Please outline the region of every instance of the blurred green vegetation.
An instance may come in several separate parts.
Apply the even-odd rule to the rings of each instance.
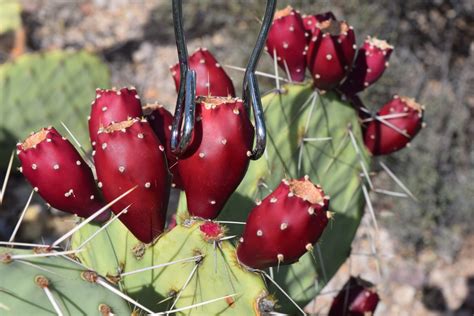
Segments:
[[[15,30],[20,27],[21,23],[21,16],[20,18],[21,6],[17,0],[0,0],[0,35],[7,32]]]
[[[89,141],[87,125],[87,116],[89,112],[89,104],[94,98],[94,92],[97,87],[107,87],[109,83],[109,75],[107,67],[95,56],[84,51],[75,53],[57,50],[45,53],[26,54],[9,62],[0,65],[0,166],[6,166],[9,157],[17,141],[26,138],[30,132],[52,125],[62,130],[61,122],[67,125],[85,147],[89,149]],[[65,138],[70,136],[64,132]]]

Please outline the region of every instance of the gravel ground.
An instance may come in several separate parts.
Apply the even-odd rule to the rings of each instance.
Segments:
[[[353,254],[338,272],[313,303],[306,307],[306,312],[324,315],[328,312],[333,297],[345,283],[350,275],[356,275],[377,285],[377,290],[381,299],[375,315],[416,315],[422,316],[447,315],[466,316],[471,315],[474,310],[474,241],[474,235],[467,236],[462,245],[461,250],[456,260],[450,261],[441,257],[431,249],[427,249],[415,255],[406,250],[405,246],[391,236],[390,232],[382,227],[377,234],[374,229],[369,214],[364,217],[353,244]]]

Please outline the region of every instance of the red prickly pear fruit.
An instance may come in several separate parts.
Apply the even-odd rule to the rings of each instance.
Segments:
[[[373,315],[379,301],[379,296],[373,289],[373,284],[359,278],[351,277],[334,299],[332,303],[331,308],[328,314],[330,316],[338,316],[342,315],[353,316],[362,316]]]
[[[97,135],[98,131],[101,127],[105,127],[114,122],[118,122],[126,120],[129,118],[141,117],[143,114],[140,99],[135,89],[133,88],[123,88],[119,90],[114,89],[110,90],[96,89],[96,97],[92,104],[89,119],[89,132],[91,141],[94,148],[97,141]]]
[[[226,97],[228,96],[235,97],[235,89],[232,81],[213,55],[205,48],[198,48],[189,58],[189,67],[196,72],[196,96],[219,96]],[[170,68],[176,87],[176,91],[179,91],[180,79],[180,71],[179,62]]]
[[[386,155],[392,153],[401,149],[408,145],[411,140],[419,131],[423,126],[423,107],[412,98],[395,96],[391,101],[383,106],[377,113],[377,117],[368,124],[364,132],[364,143],[368,150],[374,155]]]
[[[305,75],[306,61],[307,39],[303,21],[299,13],[290,6],[287,6],[285,9],[277,11],[269,31],[266,43],[266,50],[273,59],[276,53],[278,65],[291,76],[292,81],[300,82],[304,80]]]
[[[172,182],[171,186],[179,189],[183,189],[182,182],[179,172],[177,164],[178,164],[178,160],[177,156],[172,153],[170,146],[172,123],[173,125],[173,116],[163,105],[159,104],[150,104],[144,107],[145,117],[154,131],[163,146],[164,146],[169,170],[172,175]]]
[[[308,67],[312,75],[314,86],[321,90],[328,90],[337,87],[346,75],[352,65],[356,51],[355,36],[352,26],[350,26],[344,21],[338,21],[330,19],[317,24],[309,40],[309,48],[307,54],[307,59]]]
[[[54,208],[83,217],[88,217],[100,209],[104,205],[98,192],[91,170],[71,143],[60,135],[53,127],[44,128],[28,137],[23,143],[17,144],[17,153],[22,165],[21,170],[25,177],[44,200]],[[96,221],[104,221],[110,216],[110,212],[106,211]]]
[[[116,215],[129,205],[128,213],[121,215],[120,219],[136,238],[145,243],[150,243],[162,232],[164,227],[169,196],[170,178],[167,168],[163,147],[147,121],[138,119],[131,119],[117,123],[113,123],[99,130],[97,141],[97,146],[94,157],[100,187],[107,201],[111,201],[135,186],[136,189],[124,197],[111,207]]]
[[[331,215],[328,211],[329,197],[325,195],[320,186],[313,184],[306,175],[302,180],[283,180],[273,193],[268,196],[255,207],[249,214],[243,235],[237,248],[237,257],[242,264],[248,267],[256,269],[263,269],[274,266],[296,262],[306,252],[312,250],[314,244],[319,238],[323,232]]]
[[[343,84],[340,89],[346,94],[353,95],[363,90],[377,81],[382,75],[385,70],[389,65],[388,61],[393,50],[393,46],[389,45],[386,41],[378,39],[374,37],[368,37],[362,46],[358,51],[354,64],[344,83]]]
[[[197,99],[196,110],[196,122],[189,149],[180,158],[178,166],[186,195],[188,210],[191,215],[209,219],[216,218],[228,199],[240,183],[244,176],[249,164],[250,150],[253,142],[254,130],[242,100],[234,98],[212,97],[201,97]]]
[[[329,20],[337,20],[334,14],[330,11],[319,14],[313,15],[304,15],[303,18],[304,26],[307,31],[313,32],[313,31],[319,22],[320,23]]]

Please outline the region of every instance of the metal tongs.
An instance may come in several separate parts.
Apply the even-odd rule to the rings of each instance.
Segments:
[[[188,63],[188,55],[183,28],[182,5],[182,0],[173,0],[172,5],[174,28],[179,61],[181,77],[172,129],[171,140],[171,149],[173,153],[179,156],[185,152],[191,140],[195,121],[196,76],[195,71],[190,69]],[[252,107],[255,125],[255,147],[251,152],[250,159],[255,160],[259,159],[264,152],[266,145],[266,129],[258,82],[256,78],[255,71],[272,22],[276,6],[276,0],[267,0],[266,8],[260,32],[246,68],[243,83],[243,103],[250,116],[250,103]],[[183,108],[184,110],[184,120],[183,117]]]

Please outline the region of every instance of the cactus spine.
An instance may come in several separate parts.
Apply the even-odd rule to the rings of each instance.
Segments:
[[[90,129],[98,178],[98,185],[115,216],[103,224],[90,222],[92,217],[82,221],[72,232],[72,252],[76,257],[67,260],[55,247],[67,238],[68,234],[43,251],[53,258],[42,259],[41,255],[27,256],[41,265],[53,261],[62,269],[72,265],[80,270],[71,278],[79,283],[78,275],[88,283],[77,284],[81,289],[101,285],[94,299],[113,293],[116,300],[105,303],[93,302],[102,314],[121,313],[124,301],[149,314],[186,314],[265,315],[273,311],[293,314],[317,295],[351,253],[351,243],[364,212],[368,191],[373,188],[369,173],[372,155],[386,154],[404,147],[408,141],[400,137],[398,129],[407,129],[411,140],[422,126],[422,109],[414,100],[406,98],[394,101],[374,116],[360,116],[363,106],[356,107],[351,103],[358,98],[344,90],[344,78],[360,70],[351,69],[356,52],[354,30],[345,22],[338,22],[331,12],[302,18],[297,11],[288,8],[281,12],[273,26],[283,28],[284,32],[275,32],[267,45],[269,54],[298,81],[303,80],[306,66],[311,74],[311,81],[286,84],[266,94],[262,99],[269,141],[263,159],[249,162],[248,151],[251,147],[252,125],[242,101],[232,98],[233,84],[207,50],[199,50],[194,56],[198,74],[198,85],[204,95],[197,98],[196,124],[190,149],[177,157],[167,153],[169,137],[165,131],[171,119],[157,119],[151,126],[148,121],[167,113],[154,112],[143,119],[138,96],[134,90],[98,90],[98,95],[107,94],[107,99],[94,100]],[[177,224],[165,229],[165,211],[171,184],[170,166],[165,157],[177,164],[183,187],[177,217]],[[74,308],[52,302],[50,286],[54,285],[58,295],[64,292],[50,271],[41,269],[46,272],[33,278],[37,296],[44,292],[54,310],[73,314]],[[378,295],[364,287],[354,297],[353,311],[374,312],[378,300]],[[0,269],[13,274],[22,262],[21,250],[1,249]],[[388,56],[378,54],[377,60],[369,62],[379,66],[379,73],[352,75],[351,80],[359,79],[370,84],[375,82],[385,69]],[[391,135],[390,143],[380,150],[370,144],[371,134],[385,142]],[[212,73],[227,79],[224,87],[210,85]],[[12,310],[18,311],[24,306],[18,301],[11,302]],[[29,287],[16,290],[16,296],[33,291]],[[296,54],[300,59],[297,64],[286,62]],[[372,295],[370,302],[361,302],[359,296]],[[109,103],[115,111],[104,119]],[[219,88],[220,97],[213,96],[210,88]],[[290,46],[285,37],[299,36]],[[271,278],[264,270],[277,267]],[[299,22],[300,31],[294,32],[294,20]],[[382,126],[382,133],[375,134],[373,130]],[[363,63],[364,55],[360,55],[358,63]],[[236,160],[239,168],[231,170]],[[397,109],[389,113],[394,102]],[[106,208],[93,213],[95,217]],[[395,123],[386,125],[385,119]],[[362,128],[361,121],[368,124]]]

